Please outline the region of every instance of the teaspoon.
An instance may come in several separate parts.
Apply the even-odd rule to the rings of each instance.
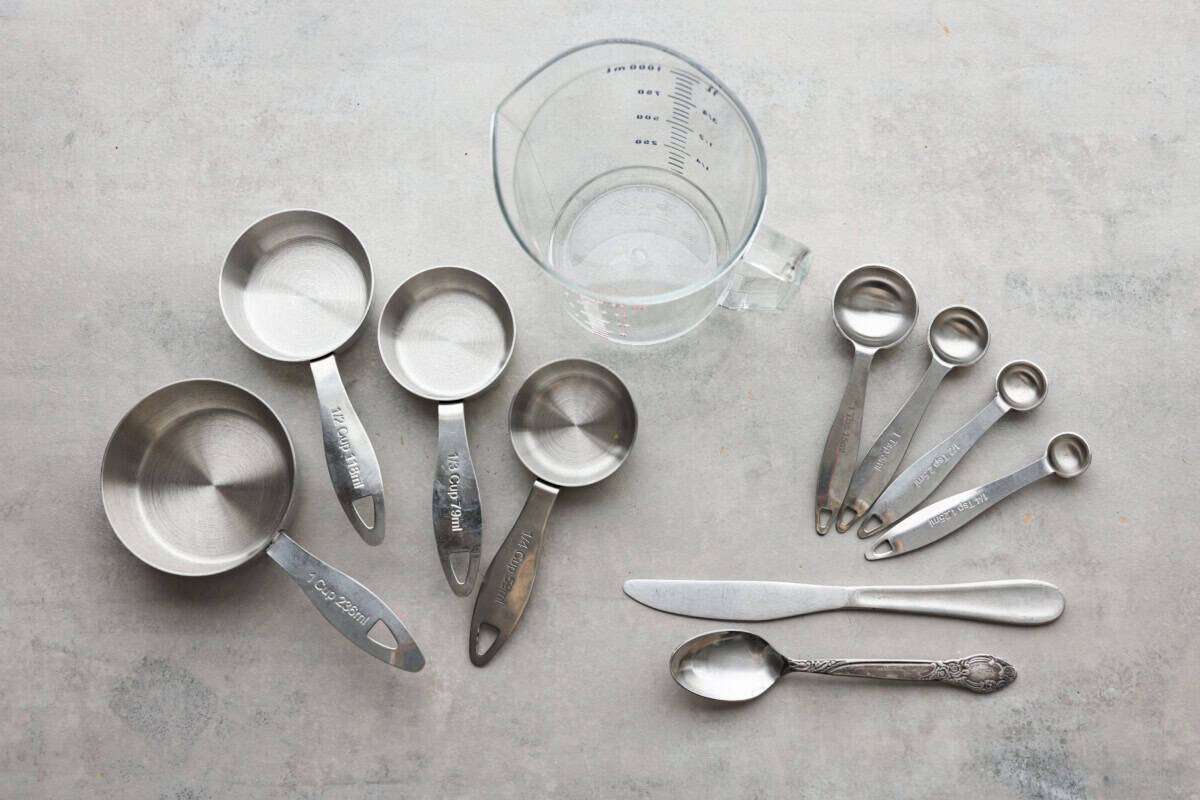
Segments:
[[[834,322],[839,332],[854,345],[853,366],[844,394],[827,437],[819,467],[816,495],[816,532],[822,536],[828,532],[841,506],[858,455],[868,374],[873,357],[879,350],[893,346],[904,340],[912,329],[918,313],[918,303],[912,285],[902,273],[882,265],[863,265],[849,272],[838,284],[832,301]]]
[[[1090,448],[1082,436],[1068,432],[1058,434],[1049,443],[1043,456],[1030,464],[996,481],[951,496],[923,508],[899,522],[864,555],[869,561],[891,558],[920,548],[946,537],[1021,488],[1053,474],[1065,479],[1077,477],[1085,472],[1091,461]]]
[[[1014,361],[1003,367],[996,377],[996,394],[993,400],[962,427],[945,440],[932,448],[903,471],[877,500],[859,530],[858,538],[867,538],[883,530],[913,510],[936,489],[978,440],[1000,419],[1010,411],[1027,412],[1041,405],[1047,393],[1047,380],[1041,369],[1030,361]]]
[[[766,692],[784,675],[795,672],[892,680],[941,682],[982,694],[998,691],[1016,681],[1017,671],[1008,663],[994,656],[981,654],[947,661],[851,659],[798,660],[785,657],[759,636],[744,630],[721,630],[700,635],[681,644],[670,659],[669,666],[673,678],[682,687],[702,697],[729,702],[741,702],[753,699]]]
[[[970,366],[982,358],[988,348],[989,332],[986,322],[978,312],[966,306],[951,306],[941,310],[931,323],[928,334],[931,361],[921,381],[900,410],[881,432],[853,475],[845,502],[837,516],[837,530],[843,534],[870,508],[887,486],[904,456],[931,400],[942,380],[953,368]]]

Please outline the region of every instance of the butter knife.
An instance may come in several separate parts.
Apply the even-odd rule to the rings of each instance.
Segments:
[[[674,614],[712,619],[742,621],[763,621],[838,609],[867,609],[952,617],[1016,625],[1038,625],[1053,621],[1062,614],[1066,603],[1062,593],[1054,584],[1035,580],[1013,580],[917,586],[846,587],[763,581],[650,580],[635,579],[624,582],[624,591],[631,598],[652,608]]]

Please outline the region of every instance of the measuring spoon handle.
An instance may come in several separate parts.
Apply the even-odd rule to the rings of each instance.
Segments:
[[[837,531],[844,533],[871,507],[895,473],[936,390],[951,367],[935,358],[931,362],[920,382],[903,406],[878,436],[852,477],[845,504],[837,519]]]
[[[935,490],[985,432],[1011,408],[998,396],[957,431],[924,454],[902,472],[876,500],[858,532],[859,538],[866,538],[877,533],[912,511]]]
[[[463,403],[440,404],[438,410],[439,426],[437,463],[435,469],[432,504],[434,534],[441,566],[452,591],[459,596],[468,596],[473,589],[478,575],[482,534],[481,504],[475,471],[468,444]]]
[[[940,682],[981,694],[994,693],[1016,681],[1017,671],[1008,663],[992,655],[978,654],[964,658],[942,661],[900,660],[788,660],[785,671],[889,680]]]
[[[519,622],[531,595],[549,516],[559,491],[556,487],[535,480],[525,504],[512,529],[489,564],[476,598],[469,634],[469,656],[474,665],[481,667],[489,663],[511,635]],[[480,635],[486,630],[496,636],[484,652],[478,650]]]
[[[920,548],[946,537],[994,506],[1014,492],[1051,474],[1052,468],[1044,456],[1019,470],[988,484],[953,495],[923,508],[900,521],[865,554],[868,561],[895,557]]]
[[[385,533],[384,493],[378,460],[366,431],[351,403],[337,367],[334,354],[310,363],[320,406],[320,414],[327,467],[335,492],[346,516],[364,541],[371,545],[378,545],[383,541]]]
[[[870,366],[876,350],[855,345],[853,365],[843,396],[827,437],[819,467],[816,494],[816,532],[824,536],[830,529],[841,507],[859,451],[866,390]]]
[[[411,672],[419,671],[425,664],[424,657],[401,620],[381,599],[365,586],[308,552],[285,533],[281,532],[267,549],[267,555],[287,572],[331,625],[360,649],[392,666]],[[395,640],[395,646],[384,645],[369,635],[378,622],[385,625]]]

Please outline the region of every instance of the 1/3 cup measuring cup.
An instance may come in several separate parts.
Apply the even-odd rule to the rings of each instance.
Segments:
[[[718,306],[739,310],[778,309],[808,272],[811,259],[808,248],[760,224],[766,197],[766,159],[759,133],[742,104],[716,77],[688,58],[660,45],[634,40],[602,40],[570,49],[538,69],[503,100],[492,117],[492,151],[495,185],[502,212],[517,241],[544,270],[562,284],[567,311],[583,327],[616,342],[648,345],[675,338],[694,328]]]

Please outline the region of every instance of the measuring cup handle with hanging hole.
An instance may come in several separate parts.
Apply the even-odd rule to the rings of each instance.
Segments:
[[[435,538],[440,562],[445,576],[453,591],[460,596],[470,595],[478,576],[482,536],[482,516],[480,495],[467,437],[463,403],[438,405],[438,451],[434,481],[432,509]]]
[[[531,595],[550,514],[559,491],[556,487],[535,480],[524,507],[513,527],[493,558],[483,578],[472,616],[469,640],[469,651],[472,664],[482,667],[490,662],[518,625]],[[495,637],[483,653],[478,651],[481,634]]]
[[[365,542],[377,546],[384,539],[385,523],[384,493],[378,460],[366,431],[352,405],[337,368],[334,355],[310,363],[319,403],[326,465],[337,497],[348,519]]]
[[[347,639],[365,652],[384,662],[409,672],[419,671],[424,665],[424,658],[402,621],[381,599],[365,586],[310,553],[281,531],[266,551],[267,555],[287,572],[329,623]],[[370,635],[379,625],[384,625],[395,643],[389,644]]]

